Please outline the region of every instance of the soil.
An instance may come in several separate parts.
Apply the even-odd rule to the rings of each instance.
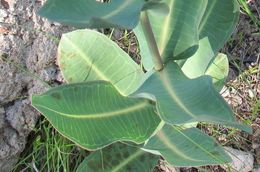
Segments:
[[[52,23],[38,16],[37,12],[46,0],[0,0],[0,78],[0,172],[9,172],[13,165],[16,163],[20,153],[25,149],[26,139],[28,135],[33,129],[40,115],[31,107],[30,98],[32,94],[40,93],[48,89],[47,84],[56,85],[62,83],[62,77],[55,63],[57,46],[58,42],[56,38],[60,38],[61,34],[69,31],[73,29],[56,23]],[[253,83],[249,85],[235,80],[241,70],[245,70],[253,66],[259,65],[260,47],[260,43],[259,28],[253,25],[249,17],[242,14],[240,23],[230,42],[226,45],[222,52],[229,54],[231,65],[231,71],[229,76],[230,84],[237,81],[236,93],[242,93],[244,97],[239,94],[236,100],[232,101],[228,99],[235,97],[233,92],[226,93],[226,98],[240,116],[247,119],[253,108],[248,98],[250,90],[256,90],[254,96],[260,98],[259,74],[253,75],[248,79]],[[252,152],[255,157],[255,165],[260,164],[260,111],[256,111],[256,116],[252,121],[252,126],[254,130],[253,135],[247,135],[244,133],[237,133],[251,142],[248,142],[242,139],[238,148],[243,150]],[[133,45],[127,48],[123,47],[127,52],[132,53],[136,61],[140,60],[135,54],[137,48],[135,39]],[[173,168],[161,163],[156,169],[159,171],[171,171]],[[221,167],[217,166],[215,167],[204,167],[212,171],[221,171]],[[179,171],[198,171],[198,168],[183,168]],[[120,32],[114,33],[115,37],[123,37]],[[234,103],[241,101],[237,105]],[[233,147],[238,145],[231,144]]]

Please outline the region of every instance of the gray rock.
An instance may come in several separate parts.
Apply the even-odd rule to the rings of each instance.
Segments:
[[[231,171],[248,172],[253,170],[253,168],[254,158],[252,154],[248,152],[245,152],[228,147],[225,147],[226,154],[227,153],[228,153],[232,160],[231,164],[221,166],[226,169],[227,169],[227,171],[231,170]]]
[[[5,62],[0,60],[0,105],[10,102],[20,97],[22,89],[23,89],[24,85],[22,78],[22,74],[18,72],[17,71],[16,69],[9,64]]]
[[[4,127],[4,115],[5,113],[4,108],[0,107],[0,129]]]
[[[6,11],[1,9],[0,10],[0,22],[3,22],[5,17],[9,16],[8,15]]]
[[[7,108],[6,113],[6,118],[5,118],[12,128],[15,129],[20,136],[27,136],[34,127],[36,122],[37,122],[38,116],[38,114],[35,109],[32,108],[28,99],[21,101],[16,101],[14,105]]]
[[[32,81],[30,82],[32,83],[28,83],[28,87],[31,89],[28,90],[28,94],[30,98],[33,94],[39,94],[44,92],[48,90],[48,86],[47,88],[42,82],[43,81],[35,80],[34,80]]]
[[[19,137],[19,136],[16,131],[11,128],[7,126],[4,128],[0,129],[1,133],[0,138],[0,171],[3,172],[9,172],[14,164],[16,163],[18,158],[17,154],[18,154],[24,149],[25,143],[25,138],[23,137]]]
[[[0,172],[9,171],[16,162],[17,162],[18,156],[23,150],[25,146],[26,142],[26,138],[27,136],[34,126],[39,115],[30,105],[30,100],[21,100],[14,102],[14,105],[10,106],[4,111],[4,109],[0,108]]]
[[[40,74],[41,78],[43,78],[44,81],[48,81],[49,82],[54,80],[57,79],[57,70],[56,66],[52,66],[48,67],[43,70],[42,70]]]
[[[260,172],[260,166],[259,168],[253,169],[253,172]]]
[[[24,149],[26,142],[26,138],[35,125],[40,115],[31,106],[30,98],[32,94],[41,93],[47,90],[46,84],[42,80],[46,82],[56,82],[57,80],[62,81],[62,77],[58,74],[55,63],[56,59],[56,52],[59,38],[63,32],[71,31],[71,29],[65,26],[61,26],[60,24],[52,23],[38,16],[37,12],[45,1],[25,0],[5,0],[0,2],[0,28],[4,29],[8,32],[0,33],[0,87],[0,172],[4,172],[9,171],[16,162],[19,155]],[[6,58],[2,59],[2,54]]]

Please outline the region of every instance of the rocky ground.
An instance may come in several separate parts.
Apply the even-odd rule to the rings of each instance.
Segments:
[[[27,136],[33,129],[40,115],[30,106],[30,95],[42,92],[48,88],[48,84],[56,85],[62,83],[62,78],[55,63],[56,58],[57,40],[63,33],[72,29],[52,22],[42,19],[37,15],[37,11],[44,2],[44,0],[0,0],[0,86],[0,172],[8,172],[17,161],[20,153],[24,150]],[[241,18],[240,23],[236,32],[226,46],[222,51],[229,55],[231,63],[230,81],[227,86],[227,90],[222,94],[232,106],[240,120],[249,120],[254,130],[254,135],[247,135],[244,133],[235,132],[237,133],[230,135],[229,130],[219,129],[218,140],[226,145],[251,153],[254,157],[254,165],[256,169],[260,162],[260,108],[256,106],[256,99],[260,97],[260,87],[259,82],[260,78],[259,69],[260,43],[259,29],[253,24],[247,15],[241,14]],[[137,47],[135,43],[131,46],[121,46],[129,53],[135,54]],[[165,171],[170,171],[174,169],[164,164],[158,166],[158,170]],[[211,171],[219,171],[224,170],[221,166],[202,168]],[[249,69],[256,69],[256,71],[238,78],[236,77],[240,74]],[[179,171],[198,171],[201,169],[196,168],[184,169],[184,168]],[[210,129],[201,127],[210,134],[213,134]],[[122,37],[119,32],[113,35],[118,38]],[[225,140],[232,140],[226,144]],[[137,61],[139,56],[135,56]],[[249,115],[255,114],[253,117]]]
[[[41,92],[47,88],[46,83],[40,80],[54,84],[59,82],[60,76],[55,64],[56,56],[57,41],[49,36],[60,37],[62,33],[68,31],[69,28],[54,24],[40,18],[36,12],[43,3],[43,1],[19,0],[1,0],[0,3],[0,64],[0,172],[6,172],[10,171],[10,167],[15,164],[20,153],[24,150],[27,136],[34,127],[39,115],[31,106],[29,98],[34,93]]]

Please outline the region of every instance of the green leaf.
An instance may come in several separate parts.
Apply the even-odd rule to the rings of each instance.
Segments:
[[[103,80],[111,82],[123,95],[127,95],[134,91],[135,91],[141,80],[142,72],[141,68],[130,58],[128,54],[123,51],[119,46],[104,35],[98,32],[91,30],[78,30],[63,35],[60,42],[58,49],[58,63],[64,77],[69,83],[73,83],[97,80]]]
[[[172,165],[177,166],[199,166],[213,164],[221,164],[230,162],[230,158],[224,151],[222,147],[215,143],[213,139],[202,132],[196,128],[180,129],[180,128],[168,125],[165,125],[156,135],[149,139],[148,143],[145,144],[144,149],[150,152],[154,152],[155,151],[160,153],[166,161]]]
[[[204,38],[199,41],[199,46],[200,44],[198,51],[193,56],[188,59],[186,59],[183,61],[175,61],[180,65],[178,66],[182,66],[182,70],[188,78],[196,78],[206,74],[205,73],[210,64],[213,62],[215,56],[214,53],[211,48],[208,38]],[[181,64],[182,63],[184,64]]]
[[[238,0],[228,0],[230,1],[222,0],[208,0],[207,8],[205,13],[200,24],[199,31],[200,35],[200,39],[207,37],[209,41],[210,45],[212,49],[215,54],[219,51],[220,47],[221,49],[225,43],[231,35],[238,21],[240,12],[239,11],[239,5],[237,1]]]
[[[205,76],[194,79],[190,79],[185,76],[178,65],[172,61],[165,66],[164,70],[159,72],[155,72],[147,79],[144,82],[136,92],[137,96],[147,96],[144,94],[149,94],[155,96],[158,111],[161,117],[166,123],[179,125],[182,124],[194,122],[207,122],[226,125],[244,130],[249,132],[252,130],[247,126],[241,125],[237,123],[230,108],[225,101],[213,87],[212,80],[209,76]]]
[[[132,29],[138,24],[140,13],[143,9],[154,9],[158,4],[158,8],[163,7],[159,0],[148,1],[144,0],[130,0],[124,1],[120,0],[112,1],[108,3],[104,3],[98,2],[94,0],[79,0],[75,1],[67,0],[48,0],[44,5],[39,12],[40,15],[49,19],[50,20],[70,25],[77,27],[100,28],[107,28],[114,27],[118,28]]]
[[[96,150],[117,141],[130,141],[140,144],[150,137],[160,123],[160,119],[155,112],[154,106],[150,104],[148,100],[144,99],[128,98],[120,95],[110,83],[102,81],[66,85],[54,88],[41,95],[31,97],[33,106],[43,114],[60,133],[82,147],[89,150]]]
[[[85,159],[80,165],[77,170],[77,172],[149,172],[153,171],[153,170],[159,159],[159,156],[156,156],[152,154],[146,152],[142,150],[137,147],[129,146],[127,146],[121,143],[115,143],[110,146],[98,151],[91,153],[91,155],[86,157]]]
[[[159,15],[153,12],[153,10],[148,11],[148,15],[150,19],[151,24],[157,43],[159,50],[164,62],[166,62],[170,59],[180,59],[187,58],[194,54],[198,48],[199,35],[198,30],[200,22],[206,8],[207,0],[185,0],[187,1],[179,0],[163,0],[162,2],[168,4],[170,11],[167,15]],[[144,35],[142,28],[139,23],[137,28],[134,30],[139,42],[141,53],[142,58],[144,66],[147,70],[151,70],[153,66],[152,62],[150,59],[151,55],[146,41]]]
[[[228,75],[229,67],[228,59],[226,55],[220,53],[214,58],[213,59],[214,53],[210,54],[212,55],[208,54],[210,56],[204,55],[200,56],[201,58],[198,56],[191,58],[190,58],[186,61],[182,67],[182,70],[187,77],[192,78],[196,78],[200,76],[206,75],[210,75],[213,79],[213,83],[215,88],[219,91],[222,89],[225,83],[225,80]],[[205,39],[201,40],[205,42]],[[205,57],[211,57],[209,58],[204,58]]]
[[[229,64],[227,56],[224,54],[219,53],[212,63],[211,64],[207,70],[205,74],[208,75],[210,75],[213,79],[213,83],[216,90],[220,92],[223,87],[225,83],[225,81],[228,75],[229,69]]]
[[[160,16],[152,15],[152,12],[149,12],[151,19],[151,23],[153,27],[154,34],[156,35],[158,47],[161,47],[161,44],[159,40],[163,40],[163,36],[157,32],[161,29],[172,30],[176,32],[181,32],[185,33],[186,38],[178,37],[178,35],[174,35],[168,36],[168,41],[166,45],[170,52],[174,50],[179,51],[187,49],[191,49],[192,44],[188,45],[189,42],[195,41],[195,35],[199,35],[199,43],[196,38],[198,48],[195,54],[185,54],[186,58],[190,57],[187,61],[186,66],[183,72],[189,77],[198,77],[200,73],[195,76],[193,73],[193,69],[204,68],[204,66],[197,66],[197,61],[203,61],[206,66],[212,61],[213,57],[217,54],[218,50],[222,47],[229,37],[234,29],[237,23],[239,14],[239,7],[236,0],[225,1],[227,0],[207,0],[202,2],[198,1],[194,1],[190,0],[189,2],[185,1],[177,0],[164,0],[161,2],[173,3],[173,9],[178,8],[174,11],[183,11],[189,15],[195,16],[189,18],[197,18],[198,23],[194,23],[185,20],[185,15],[175,17],[175,20],[179,20],[183,21],[188,25],[189,25],[188,29],[193,28],[188,32],[184,31],[184,30],[174,26],[173,24],[167,25],[169,26],[164,25],[165,20],[161,19],[164,17]],[[144,38],[140,25],[135,30],[140,45],[140,49],[142,58],[142,62],[146,70],[150,71],[153,67],[153,62],[147,57],[150,57],[149,50]],[[165,53],[161,51],[164,59],[171,58],[175,59],[176,54],[169,54]],[[201,11],[194,3],[199,3],[203,4]],[[181,8],[174,4],[177,3],[182,3],[184,4]],[[200,17],[195,17],[202,14],[204,16],[199,21]],[[177,41],[178,43],[172,47],[172,43]],[[186,35],[186,33],[191,33],[196,33],[193,35]],[[172,36],[173,37],[177,38],[173,41],[171,40]],[[181,41],[186,41],[186,44],[182,44]],[[176,46],[179,44],[179,47]]]
[[[199,48],[197,52],[193,56],[188,59],[182,67],[183,72],[189,77],[193,78],[201,76],[205,71],[205,70],[213,60],[218,51],[225,43],[230,36],[234,29],[237,23],[239,15],[239,7],[236,0],[232,0],[228,1],[224,0],[212,0],[208,2],[206,11],[200,24],[199,30],[200,34]]]
[[[228,59],[226,55],[224,54],[219,53],[215,58],[214,60],[210,62],[205,59],[199,58],[188,59],[187,61],[192,62],[194,66],[199,66],[197,67],[190,68],[188,67],[187,69],[187,65],[183,66],[182,69],[182,70],[186,76],[188,73],[189,78],[195,78],[204,75],[210,75],[213,79],[213,84],[215,89],[219,92],[220,92],[223,87],[225,83],[225,81],[228,75],[229,67]],[[191,123],[185,124],[185,127],[189,128],[192,127],[196,127],[198,123],[199,122],[195,122]]]

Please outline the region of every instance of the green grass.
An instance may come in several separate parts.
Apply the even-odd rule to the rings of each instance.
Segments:
[[[45,119],[41,118],[34,130],[29,137],[28,143],[26,146],[25,150],[21,155],[18,162],[14,168],[12,172],[74,172],[80,163],[88,153],[85,151],[79,148],[74,144],[62,136],[57,132],[53,128]]]
[[[253,13],[250,9],[246,1],[247,0],[238,0],[238,1],[243,12],[245,12],[251,19],[254,23],[256,25],[260,25],[260,21]]]

